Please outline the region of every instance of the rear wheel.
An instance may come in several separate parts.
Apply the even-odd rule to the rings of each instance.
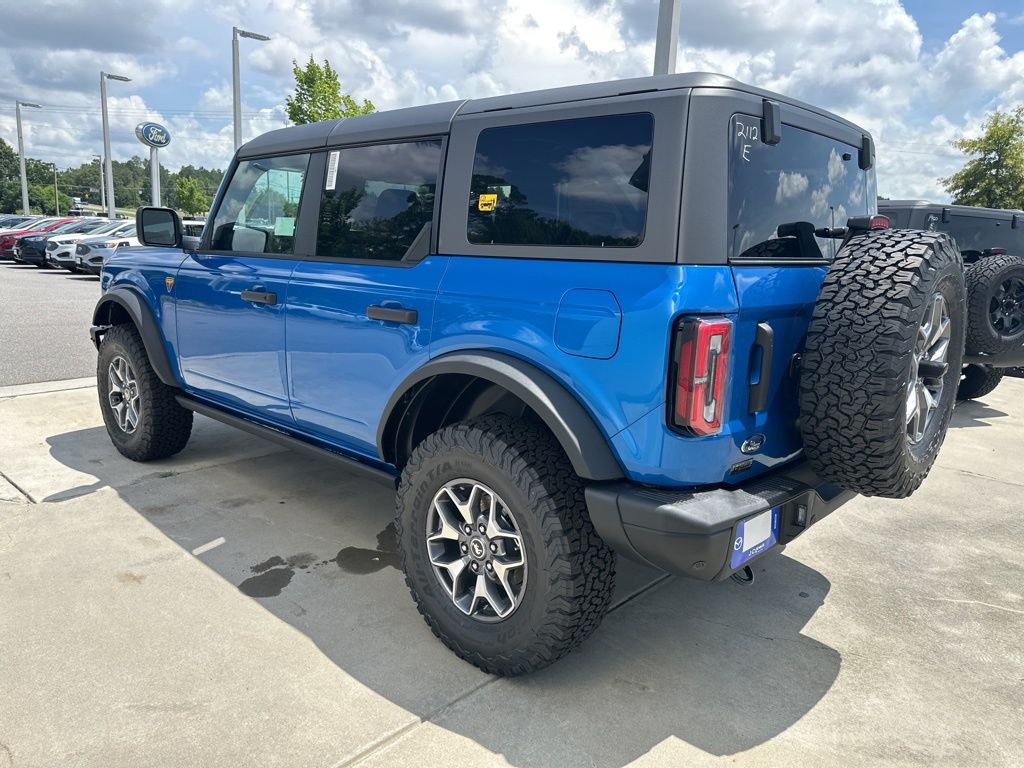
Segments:
[[[500,415],[451,426],[430,435],[414,450],[403,472],[397,498],[396,526],[403,569],[414,600],[431,629],[456,654],[490,674],[515,675],[542,668],[566,654],[593,632],[609,607],[614,584],[615,554],[596,534],[587,514],[582,483],[558,444],[545,429]]]
[[[966,349],[969,354],[998,354],[1011,351],[1024,345],[1024,258],[1003,254],[983,258],[966,269],[966,279],[968,296]]]
[[[99,402],[108,434],[116,449],[129,459],[142,462],[170,457],[184,448],[190,436],[193,420],[192,412],[182,407],[175,399],[175,390],[162,382],[153,370],[138,332],[131,325],[116,325],[104,335],[99,352],[97,370]]]
[[[961,257],[953,242],[942,233],[893,230],[855,236],[840,250],[824,281],[809,329],[801,367],[801,431],[807,456],[820,477],[863,495],[899,498],[912,494],[926,477],[944,440],[959,384],[963,349],[964,278]]]
[[[985,365],[971,364],[963,367],[962,376],[957,392],[957,399],[963,401],[982,397],[992,392],[1001,381],[1004,375],[1004,370]]]

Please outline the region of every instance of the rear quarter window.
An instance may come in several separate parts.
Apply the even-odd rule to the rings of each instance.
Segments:
[[[776,146],[760,142],[760,118],[736,114],[731,120],[731,136],[728,210],[730,230],[729,249],[731,259],[831,259],[842,241],[815,236],[815,229],[843,227],[850,216],[866,215],[874,205],[873,173],[859,169],[857,148],[834,139],[790,125],[784,125],[781,140]]]
[[[467,236],[470,243],[485,244],[629,248],[642,244],[646,227],[654,120],[650,113],[635,113],[497,127],[483,130],[478,138],[471,182]]]

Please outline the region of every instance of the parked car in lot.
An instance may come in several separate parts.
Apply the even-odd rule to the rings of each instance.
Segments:
[[[98,229],[105,222],[97,219],[85,219],[75,218],[47,232],[30,234],[18,238],[14,251],[15,261],[32,264],[40,268],[47,267],[47,248],[51,239],[58,236],[73,236],[77,234],[86,235]]]
[[[752,562],[792,540],[859,493],[896,498],[911,495],[926,477],[946,434],[959,378],[963,345],[964,275],[954,241],[942,233],[892,229],[876,212],[873,141],[866,130],[823,110],[716,75],[679,74],[418,107],[273,131],[242,146],[231,163],[201,241],[186,241],[174,210],[143,208],[136,214],[142,247],[118,249],[104,264],[91,334],[98,347],[98,395],[106,429],[117,450],[136,462],[165,458],[187,446],[195,412],[329,459],[396,488],[395,530],[407,585],[431,629],[455,653],[490,673],[517,675],[552,663],[594,632],[611,603],[617,553],[666,571],[706,581],[753,580]]]
[[[27,235],[43,234],[54,230],[59,226],[76,220],[69,218],[50,217],[46,218],[40,218],[25,225],[21,229],[16,228],[0,233],[0,258],[16,259],[15,249],[18,239]]]
[[[115,236],[130,229],[134,229],[134,222],[115,220],[101,219],[99,224],[90,231],[81,231],[71,234],[50,237],[46,246],[46,256],[48,265],[58,268],[64,268],[74,273],[78,271],[75,260],[77,244],[84,239],[106,235]]]
[[[77,271],[82,271],[95,275],[99,275],[105,262],[118,248],[139,245],[139,241],[136,236],[136,226],[134,222],[121,222],[128,225],[110,234],[86,238],[79,242],[75,248],[74,266]]]
[[[0,233],[9,230],[24,228],[27,225],[41,218],[43,218],[39,216],[11,215],[0,216]]]
[[[205,227],[206,221],[202,219],[192,219],[186,218],[181,220],[182,232],[183,236],[196,237],[201,237]]]
[[[1024,365],[1024,211],[937,204],[913,200],[887,200],[879,202],[879,211],[899,226],[946,232],[956,240],[964,258],[967,295],[966,356],[957,398],[965,400],[983,397],[995,389],[1009,370]]]

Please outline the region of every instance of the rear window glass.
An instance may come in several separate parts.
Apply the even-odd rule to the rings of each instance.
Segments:
[[[973,216],[956,213],[950,213],[948,222],[941,222],[941,213],[935,212],[927,214],[924,225],[927,229],[947,232],[954,238],[961,251],[974,251],[978,252],[995,247],[1007,248],[1011,253],[1024,253],[1024,231],[1019,227],[1015,230],[1011,227],[1012,221],[1009,215],[1003,219],[993,217]]]
[[[873,176],[858,168],[858,149],[839,141],[789,125],[784,126],[780,143],[771,146],[760,141],[760,119],[738,114],[732,118],[729,190],[730,256],[734,258],[769,259],[832,258],[842,241],[815,236],[815,229],[845,226],[849,217],[866,215],[874,204]]]
[[[469,201],[468,239],[472,243],[483,244],[613,247],[635,247],[643,241],[646,219],[654,117],[649,112],[490,128],[481,132],[477,144]]]

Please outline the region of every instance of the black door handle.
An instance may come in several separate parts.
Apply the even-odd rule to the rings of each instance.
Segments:
[[[253,290],[243,290],[241,293],[241,300],[249,302],[271,305],[277,303],[277,294],[273,292],[269,292]]]
[[[399,307],[388,307],[376,305],[372,305],[367,308],[367,316],[369,319],[378,320],[403,324],[416,324],[418,320],[418,311]]]
[[[774,346],[774,333],[772,327],[767,323],[758,323],[752,355],[759,347],[761,351],[760,366],[757,383],[749,385],[748,411],[752,414],[765,410],[767,405],[771,376]]]

